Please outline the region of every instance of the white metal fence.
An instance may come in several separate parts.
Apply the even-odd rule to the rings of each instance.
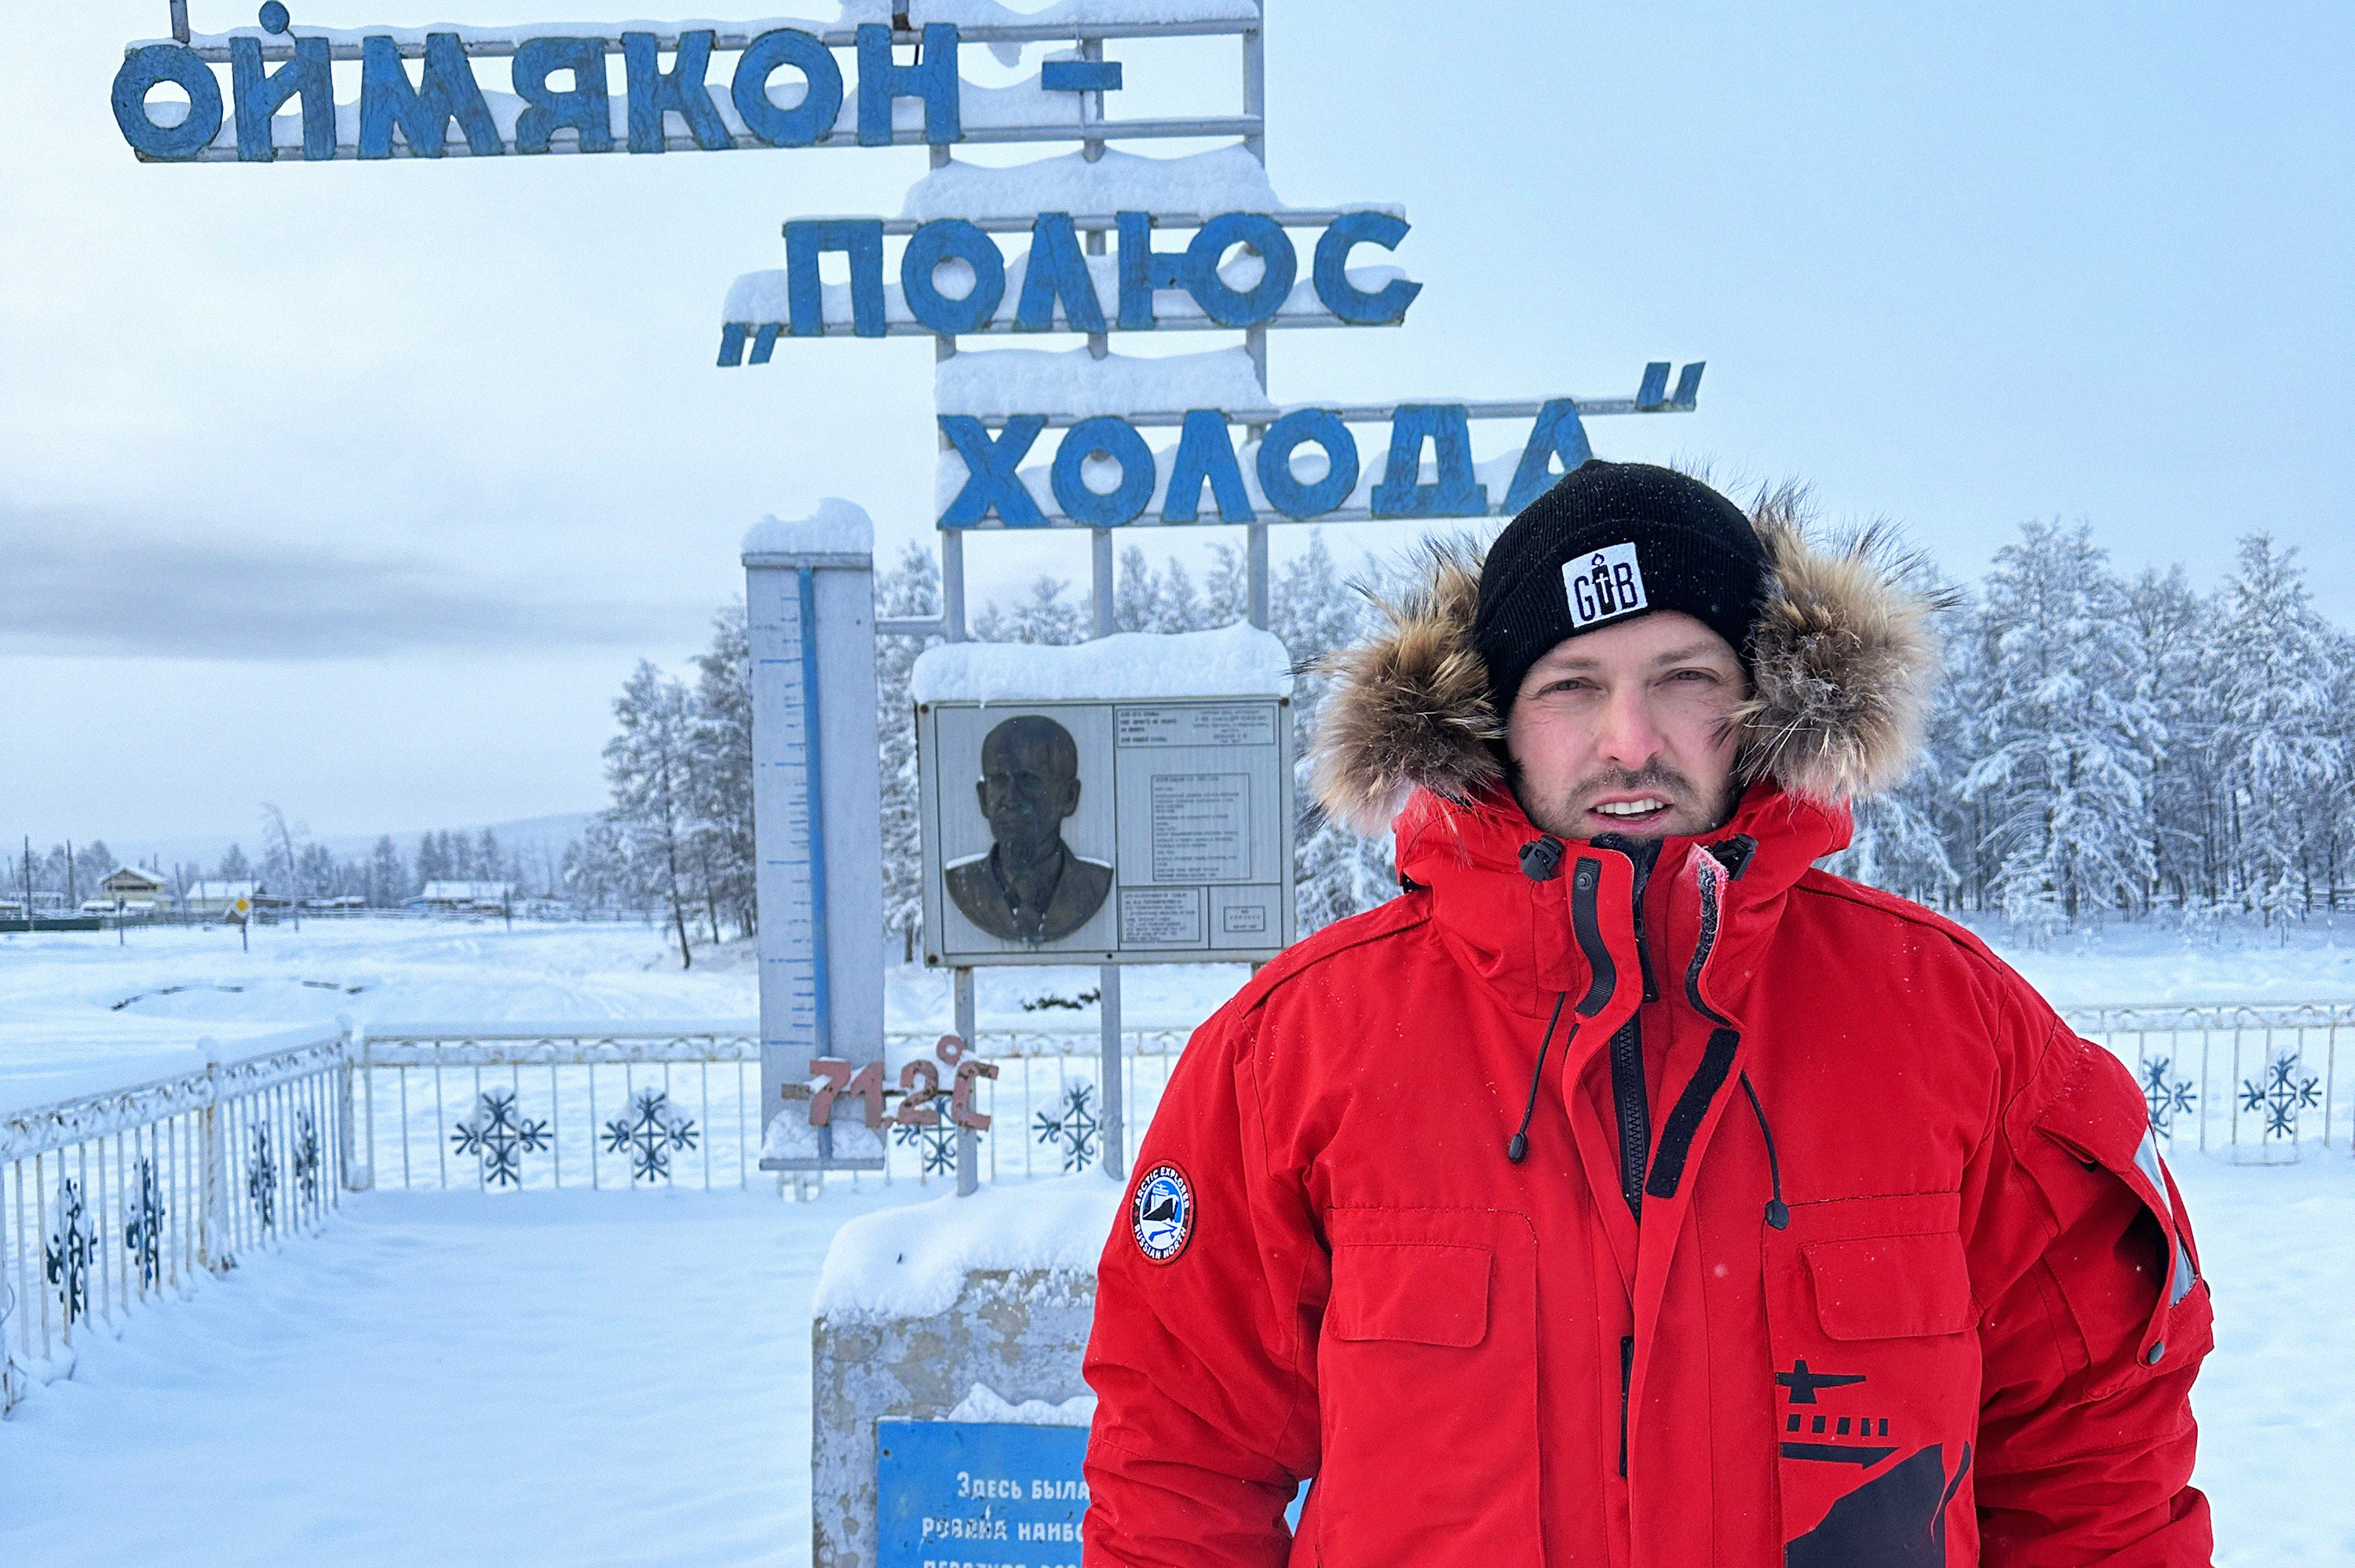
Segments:
[[[356,1180],[388,1188],[547,1189],[651,1184],[746,1188],[764,1180],[758,1169],[762,1126],[757,1028],[751,1023],[498,1026],[463,1030],[427,1025],[375,1026],[352,1041]],[[979,1054],[998,1066],[999,1076],[977,1081],[976,1107],[992,1120],[979,1145],[983,1180],[1023,1180],[1091,1166],[1099,1156],[1100,1061],[1096,1030],[982,1030]],[[1124,1155],[1132,1155],[1189,1032],[1182,1027],[1124,1031]],[[943,1125],[885,1128],[885,1181],[954,1178],[956,1132]],[[888,1066],[931,1054],[938,1032],[895,1032],[887,1038]]]
[[[196,1270],[227,1268],[245,1251],[274,1246],[291,1234],[314,1230],[338,1202],[346,1128],[341,1113],[346,1059],[343,1034],[332,1032],[273,1040],[259,1052],[142,1085],[0,1117],[0,1411],[22,1395],[24,1380],[67,1371],[77,1335],[120,1319],[134,1303],[178,1290]]]
[[[0,1411],[21,1396],[27,1381],[69,1370],[75,1336],[116,1321],[136,1302],[176,1292],[197,1270],[228,1268],[241,1254],[318,1227],[345,1188],[749,1187],[762,1183],[759,1035],[751,1022],[626,1025],[388,1026],[277,1037],[194,1072],[0,1117]],[[2225,1150],[2241,1160],[2296,1159],[2303,1146],[2355,1147],[2355,1086],[2341,1081],[2340,1043],[2355,1044],[2355,1001],[2230,1006],[2125,1006],[2068,1010],[2068,1022],[2133,1066],[2169,1150]],[[977,1084],[977,1106],[992,1121],[978,1141],[982,1180],[1014,1182],[1093,1166],[1101,1157],[1099,1035],[1084,1028],[981,1030],[977,1053],[999,1070]],[[1124,1166],[1131,1164],[1190,1030],[1172,1027],[1123,1032]],[[890,1126],[884,1180],[954,1181],[955,1129]],[[896,1031],[887,1042],[890,1066],[930,1054],[938,1033]]]
[[[2133,1067],[2144,1091],[2154,1129],[2169,1149],[2230,1150],[2238,1160],[2295,1160],[2302,1145],[2355,1148],[2355,1105],[2339,1058],[2340,1044],[2355,1045],[2355,1001],[2311,1001],[2229,1005],[2126,1005],[2062,1010],[2071,1027],[2107,1046]]]

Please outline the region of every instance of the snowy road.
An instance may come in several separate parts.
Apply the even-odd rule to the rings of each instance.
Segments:
[[[681,1193],[372,1194],[356,1198],[323,1238],[256,1259],[184,1302],[136,1315],[121,1340],[85,1344],[75,1378],[43,1388],[0,1427],[0,1563],[72,1566],[162,1560],[194,1565],[333,1562],[354,1568],[408,1568],[419,1563],[542,1564],[807,1563],[808,1303],[828,1236],[851,1213],[938,1194],[904,1184],[795,1205],[767,1195]],[[2213,1496],[2224,1565],[2355,1560],[2355,1362],[2346,1354],[2355,1319],[2355,1162],[2337,1151],[2285,1170],[2233,1169],[2191,1155],[2178,1163],[2216,1286],[2220,1342],[2200,1386],[2203,1485]]]

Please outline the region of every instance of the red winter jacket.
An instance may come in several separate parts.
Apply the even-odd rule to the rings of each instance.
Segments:
[[[1966,932],[1907,902],[1809,868],[1848,841],[1849,815],[1759,782],[1723,830],[1643,853],[1625,841],[1571,842],[1551,880],[1531,880],[1518,853],[1539,834],[1501,789],[1465,804],[1418,793],[1396,826],[1404,897],[1326,929],[1270,966],[1192,1038],[1139,1152],[1131,1205],[1104,1252],[1086,1376],[1102,1399],[1089,1446],[1085,1562],[1095,1565],[1561,1565],[2205,1564],[2211,1542],[2187,1393],[2211,1339],[2209,1296],[2179,1200],[2158,1160],[2138,1086],[2116,1059],[2075,1037],[2028,986]],[[1283,1514],[1305,1478],[1315,1479],[1296,1538]],[[1527,1112],[1526,1158],[1508,1157]]]

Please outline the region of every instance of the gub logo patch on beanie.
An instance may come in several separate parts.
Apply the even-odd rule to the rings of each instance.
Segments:
[[[1568,609],[1573,630],[1582,630],[1600,622],[1647,609],[1649,603],[1635,542],[1625,542],[1584,554],[1563,563],[1562,571]]]

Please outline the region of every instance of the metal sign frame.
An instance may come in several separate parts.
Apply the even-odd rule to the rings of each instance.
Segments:
[[[927,853],[923,891],[925,962],[959,969],[1008,965],[1101,965],[1268,961],[1291,944],[1295,931],[1295,878],[1290,830],[1295,811],[1291,699],[1281,695],[1202,696],[1192,697],[1114,697],[1030,702],[931,702],[918,707],[919,795]],[[1105,743],[1081,748],[1082,803],[1091,789],[1104,802],[1093,816],[1103,838],[1085,846],[1109,854],[1113,875],[1102,914],[1057,944],[984,946],[953,943],[949,933],[970,923],[950,921],[943,829],[952,790],[968,787],[961,780],[943,779],[945,759],[939,729],[944,715],[976,715],[992,723],[1033,715],[1071,720],[1103,718],[1086,728],[1103,731]],[[1182,888],[1202,892],[1200,939],[1184,946],[1123,939],[1131,895],[1180,890],[1124,863],[1122,847],[1150,840],[1151,825],[1123,821],[1122,785],[1144,762],[1123,758],[1141,749],[1120,739],[1127,712],[1187,713],[1262,707],[1267,709],[1272,765],[1248,776],[1267,779],[1274,799],[1260,803],[1256,815],[1273,824],[1273,844],[1252,846],[1252,870],[1243,876],[1186,881]],[[1224,941],[1211,916],[1222,906],[1217,889],[1274,889],[1266,941],[1247,945]],[[1110,944],[1071,945],[1091,926],[1113,934]],[[1214,755],[1213,747],[1188,747],[1178,754],[1191,758]]]

